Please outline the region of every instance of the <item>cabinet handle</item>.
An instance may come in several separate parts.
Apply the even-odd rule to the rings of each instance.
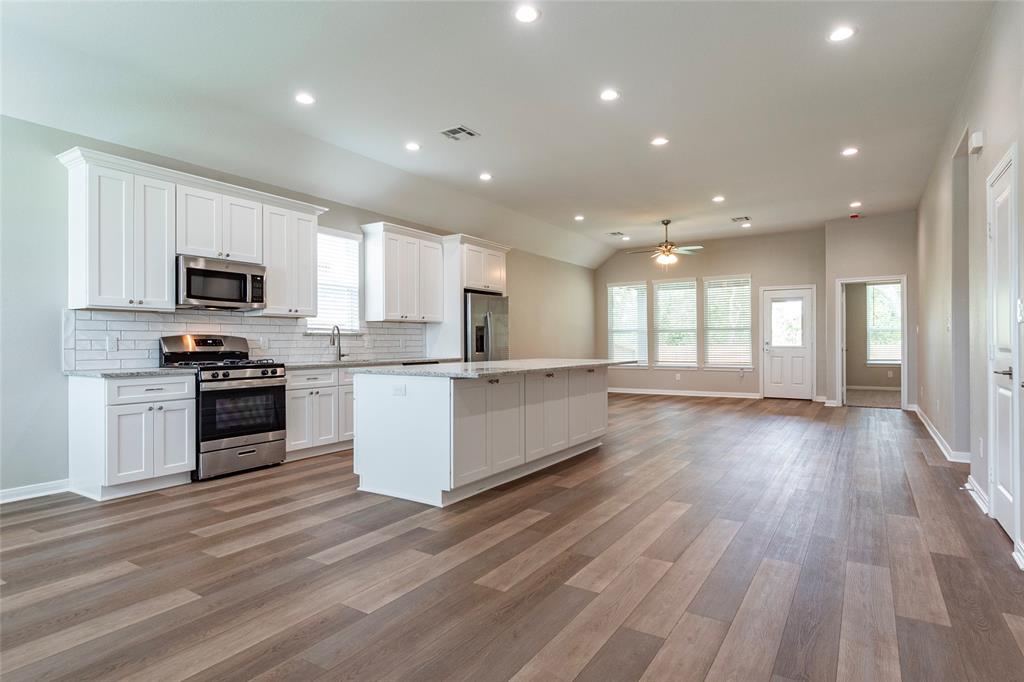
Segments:
[[[225,257],[230,257],[230,253],[225,253]]]
[[[154,409],[152,405],[151,405],[149,406],[148,407],[148,411],[153,411],[153,409]]]
[[[546,373],[545,376],[549,378],[553,378],[554,377],[554,373]]]
[[[499,383],[499,379],[490,379],[487,381],[491,384],[497,384]]]
[[[162,387],[151,387],[149,388],[145,388],[144,391],[147,392],[154,392],[166,390]]]
[[[255,449],[249,449],[251,450],[239,451],[237,454],[237,456],[241,457],[255,454],[258,451]]]
[[[590,373],[594,373],[595,371],[595,369],[591,368],[586,370],[588,371],[586,372]]]
[[[311,391],[313,390],[309,391],[309,395],[313,395],[313,391]]]
[[[319,395],[320,393],[320,391],[318,390],[314,392],[316,393],[314,394]]]
[[[129,299],[129,304],[133,304],[135,303],[134,299]]]
[[[218,252],[218,256],[223,256],[223,252]]]
[[[157,407],[157,410],[162,411],[164,408],[165,407],[161,405]]]
[[[143,300],[138,300],[137,303],[138,305],[142,305],[143,304]]]

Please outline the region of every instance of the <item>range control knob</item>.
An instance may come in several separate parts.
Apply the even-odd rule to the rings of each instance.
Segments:
[[[278,372],[279,371],[275,368],[270,370],[271,375],[276,375]]]
[[[211,378],[215,379],[219,377],[219,372],[216,372],[216,371],[211,374]]]
[[[262,370],[261,371],[261,375],[265,376],[269,374],[269,370],[265,369],[264,369]]]
[[[224,378],[228,378],[230,377],[230,373],[228,371],[224,371],[222,374],[223,379]]]

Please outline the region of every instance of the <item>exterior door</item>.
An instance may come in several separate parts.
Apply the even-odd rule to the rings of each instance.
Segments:
[[[1016,445],[1018,428],[1016,403],[1018,391],[1014,381],[1020,382],[1020,371],[1015,365],[1017,326],[1017,304],[1016,280],[1019,264],[1016,260],[1017,246],[1017,210],[1015,157],[1010,154],[989,178],[987,187],[988,253],[989,277],[988,306],[990,350],[989,401],[990,493],[992,515],[1012,538],[1015,533],[1015,503],[1019,495],[1018,480],[1021,454]]]
[[[780,290],[765,290],[762,295],[762,331],[764,358],[762,365],[762,384],[764,397],[799,399],[813,399],[814,355],[814,303],[813,290],[808,287]]]

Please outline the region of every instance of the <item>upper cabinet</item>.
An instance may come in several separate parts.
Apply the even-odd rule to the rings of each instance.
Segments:
[[[441,322],[443,318],[443,281],[444,275],[443,252],[440,238],[432,234],[388,223],[379,222],[362,226],[364,234],[364,295],[365,320],[370,321],[420,322]]]
[[[498,248],[491,248],[474,243],[463,243],[462,250],[464,283],[465,288],[504,293],[506,289],[506,260],[505,251]]]
[[[147,310],[174,310],[176,306],[176,254],[183,254],[267,265],[267,314],[301,317],[316,315],[316,242],[317,216],[327,209],[83,148],[75,147],[58,156],[69,172],[69,307]],[[281,219],[272,226],[265,225],[267,211]],[[276,239],[277,251],[263,242]]]

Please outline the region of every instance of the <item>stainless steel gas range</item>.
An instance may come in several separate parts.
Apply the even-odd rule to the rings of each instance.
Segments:
[[[215,335],[190,334],[161,337],[161,366],[197,367],[197,469],[191,474],[194,481],[282,462],[285,457],[286,414],[285,409],[285,365],[269,359],[250,359],[248,341],[242,337]]]

